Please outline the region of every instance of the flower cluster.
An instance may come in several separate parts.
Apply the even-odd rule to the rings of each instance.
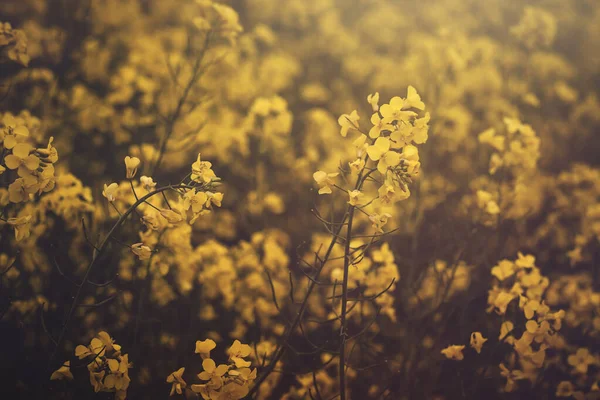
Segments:
[[[551,45],[555,38],[557,31],[557,22],[555,17],[550,13],[540,8],[528,6],[524,8],[524,13],[519,23],[511,28],[511,33],[529,49],[533,49],[537,47],[547,47]]]
[[[534,382],[537,378],[538,372],[544,365],[546,358],[546,351],[551,348],[561,346],[557,333],[561,328],[566,313],[562,310],[553,312],[543,299],[545,292],[549,285],[549,280],[541,274],[540,270],[535,264],[535,256],[519,254],[516,261],[502,260],[493,267],[491,273],[497,281],[489,292],[488,299],[488,312],[494,310],[501,315],[506,314],[509,304],[514,300],[518,300],[518,307],[522,312],[526,322],[520,338],[516,338],[513,334],[519,330],[515,322],[508,319],[502,323],[499,340],[506,342],[512,346],[520,364],[520,368],[516,368],[514,356],[509,359],[509,366],[501,364],[502,375],[508,379],[504,390],[509,392],[515,389],[517,380],[528,379]],[[514,321],[519,317],[514,316]]]
[[[27,36],[23,30],[13,29],[10,23],[0,21],[0,64],[6,61],[6,59],[20,64],[24,66],[27,66],[30,60],[27,50]]]
[[[127,354],[122,354],[121,346],[115,343],[107,332],[101,331],[90,341],[89,345],[78,345],[75,350],[75,355],[80,360],[85,360],[90,378],[90,382],[93,387],[95,392],[115,392],[115,399],[123,400],[126,399],[127,389],[131,381],[129,377],[129,370],[131,367]],[[73,379],[73,375],[70,371],[70,362],[67,361],[56,371],[52,374],[51,379]]]
[[[203,370],[196,376],[205,383],[191,385],[191,390],[205,399],[218,400],[235,400],[244,398],[248,394],[249,389],[257,374],[257,369],[251,369],[251,361],[246,360],[252,352],[251,347],[236,340],[227,351],[229,357],[228,363],[217,365],[209,353],[216,348],[216,343],[210,339],[202,341],[197,341],[195,352],[201,356],[203,360],[202,364]],[[183,367],[167,376],[167,382],[172,384],[170,395],[182,394],[187,385],[183,378],[184,369]]]

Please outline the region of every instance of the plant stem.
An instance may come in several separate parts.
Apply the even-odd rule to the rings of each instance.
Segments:
[[[340,395],[340,400],[346,400],[346,395],[345,362],[345,353],[347,333],[347,304],[348,282],[350,259],[350,241],[355,207],[350,205],[344,253],[344,266],[342,287],[341,310],[340,349],[339,373]]]

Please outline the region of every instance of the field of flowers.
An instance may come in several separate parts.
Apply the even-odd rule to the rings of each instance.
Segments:
[[[600,1],[591,0],[1,0],[0,17],[0,399],[279,399],[290,400],[437,399],[600,399]]]

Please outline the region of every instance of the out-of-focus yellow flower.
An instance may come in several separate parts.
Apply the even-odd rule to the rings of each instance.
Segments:
[[[374,214],[369,215],[369,219],[372,223],[372,227],[379,233],[384,233],[383,228],[387,223],[388,221],[392,216],[390,213],[376,214],[376,213]]]
[[[355,206],[361,205],[363,203],[365,196],[361,191],[357,190],[348,190],[349,198],[348,204]]]
[[[573,371],[578,374],[587,374],[589,365],[596,363],[596,358],[590,354],[588,348],[579,348],[575,354],[569,355],[567,360],[569,365],[573,366]]]
[[[493,195],[487,191],[481,190],[476,191],[477,199],[477,203],[479,208],[483,210],[487,213],[491,215],[496,215],[500,213],[500,209],[497,203],[493,199]]]
[[[360,118],[356,110],[353,110],[350,115],[346,114],[341,115],[338,119],[338,123],[341,127],[340,134],[344,137],[346,137],[349,130],[352,129],[358,129],[358,122]]]
[[[115,195],[118,189],[118,184],[116,183],[112,183],[108,185],[104,184],[104,190],[102,191],[102,195],[106,198],[107,198],[109,202],[114,202],[115,200]]]
[[[558,385],[555,393],[556,397],[569,397],[573,396],[574,392],[574,388],[572,383],[569,381],[561,381]]]
[[[9,225],[13,226],[15,233],[15,238],[17,242],[22,240],[30,236],[30,223],[32,218],[31,214],[26,216],[9,218],[7,221]]]
[[[320,188],[318,192],[320,194],[331,194],[332,192],[331,186],[335,185],[333,178],[337,177],[340,173],[327,173],[323,171],[318,171],[313,174],[313,178],[319,186]]]
[[[139,260],[149,260],[152,254],[152,249],[148,246],[147,246],[142,243],[138,243],[131,245],[131,250],[134,254],[138,256]]]
[[[378,106],[380,95],[379,97],[379,92],[375,92],[374,94],[370,94],[367,96],[367,100],[370,105],[372,106],[372,110],[375,112],[377,112],[379,108],[379,104]]]
[[[351,169],[351,171],[357,174],[363,169],[365,165],[365,161],[361,158],[357,158],[355,161],[351,162],[349,162],[349,166]]]
[[[497,265],[492,268],[491,273],[494,276],[499,280],[502,281],[515,274],[514,263],[506,259],[500,261]]]
[[[224,197],[223,193],[217,192],[216,193],[210,192],[206,192],[207,197],[207,201],[206,203],[207,207],[209,207],[213,204],[217,206],[217,207],[221,207],[223,198]]]
[[[141,176],[140,178],[140,182],[144,188],[145,189],[149,192],[153,191],[157,184],[158,183],[154,182],[152,177],[145,176]]]
[[[170,224],[177,224],[185,220],[185,216],[178,210],[174,209],[161,209],[160,212],[161,216],[167,220]]]
[[[500,135],[496,135],[496,129],[490,128],[479,134],[478,137],[479,142],[482,143],[488,144],[498,151],[504,151],[505,145],[505,137]]]
[[[464,359],[464,356],[462,352],[465,347],[464,345],[451,345],[441,351],[441,355],[442,354],[446,356],[446,358],[459,361]]]

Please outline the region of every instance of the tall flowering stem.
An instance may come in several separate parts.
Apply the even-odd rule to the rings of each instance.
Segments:
[[[340,172],[317,171],[312,175],[319,187],[318,194],[323,195],[333,195],[334,191],[346,195],[346,210],[341,222],[330,222],[317,215],[332,237],[323,258],[318,250],[315,254],[314,274],[309,277],[308,289],[293,320],[289,325],[271,359],[252,389],[250,395],[256,394],[260,385],[274,369],[277,363],[284,355],[294,331],[300,326],[310,298],[319,282],[319,277],[330,257],[336,243],[344,243],[343,266],[341,281],[341,295],[335,295],[336,280],[332,298],[341,300],[340,320],[339,343],[339,395],[342,400],[347,398],[346,368],[353,349],[346,354],[348,341],[357,337],[348,335],[348,317],[353,307],[348,308],[350,265],[358,266],[373,243],[389,233],[383,229],[390,218],[395,203],[407,199],[410,195],[409,186],[418,175],[420,166],[418,150],[415,145],[426,142],[428,133],[429,112],[420,118],[415,110],[424,110],[425,106],[416,90],[410,86],[406,98],[394,97],[390,102],[379,107],[377,94],[369,96],[368,100],[374,112],[370,119],[372,126],[367,134],[362,132],[358,122],[360,118],[356,110],[339,118],[340,132],[343,137],[355,132],[359,134],[353,142],[357,158],[347,163],[349,168],[340,168]],[[359,215],[357,211],[369,219],[375,232],[358,235],[353,231],[356,219]],[[341,172],[346,178],[354,176],[356,180],[352,188],[340,187],[336,181]],[[380,292],[375,298],[393,288],[396,277],[384,288],[367,287],[369,291]],[[368,238],[370,242],[353,249],[351,243],[355,238]],[[345,237],[340,236],[345,225],[346,229]]]

